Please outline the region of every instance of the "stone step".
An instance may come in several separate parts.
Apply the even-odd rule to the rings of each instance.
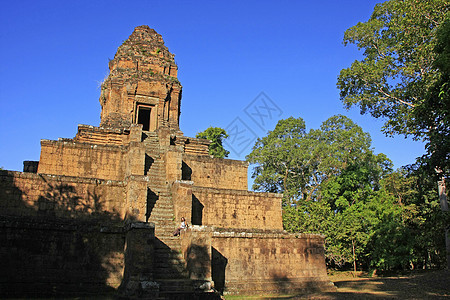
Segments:
[[[177,228],[172,222],[172,224],[169,222],[164,222],[160,221],[162,222],[158,222],[160,224],[157,224],[157,222],[154,222],[155,224],[155,231],[158,232],[172,232]]]
[[[173,232],[176,230],[174,229],[170,229],[165,230],[162,230],[155,232],[155,235],[162,240],[166,238],[173,237]]]
[[[150,216],[149,221],[155,223],[155,227],[159,227],[159,229],[170,229],[168,228],[175,230],[176,228],[176,227],[173,223],[172,219],[165,219],[159,218],[159,219],[155,217],[151,217]],[[165,228],[162,228],[163,227]]]
[[[164,245],[159,247],[155,247],[155,249],[161,250],[163,252],[162,250],[170,251],[172,251],[177,254],[179,249],[174,249],[170,248],[170,250],[167,249],[166,247],[170,246],[167,244],[170,244],[179,248],[181,245],[179,238],[180,237],[174,237],[172,233],[169,235],[165,236],[159,235],[158,238]],[[174,238],[178,238],[178,240],[176,239]]]
[[[194,291],[194,288],[192,280],[188,279],[164,279],[157,282],[160,284],[160,292],[180,292],[178,291],[186,292],[190,292]]]
[[[149,181],[147,185],[148,188],[157,195],[163,193],[164,196],[168,195],[168,193],[170,194],[170,192],[168,192],[160,187],[165,185],[165,181],[164,183],[159,183],[155,181],[151,181],[149,178]]]
[[[149,176],[159,176],[164,179],[166,174],[165,169],[153,166],[148,169],[147,174]]]
[[[149,185],[159,186],[164,185],[166,184],[166,180],[164,176],[161,175],[155,176],[151,174],[147,173],[148,178],[149,182]]]
[[[174,221],[173,205],[169,204],[159,204],[158,206],[158,203],[151,209],[150,214],[152,216],[164,217],[165,219],[169,219],[173,221]]]
[[[156,138],[147,137],[144,141],[145,144],[157,144],[159,147],[159,140]]]
[[[151,204],[155,204],[153,205],[153,209],[162,209],[163,211],[166,210],[172,210],[173,212],[173,202],[170,200],[166,200],[162,199],[164,200],[157,200],[155,203],[153,200]]]
[[[163,196],[165,197],[161,197],[155,201],[155,205],[169,205],[169,204],[173,206],[173,202],[171,198],[170,200],[170,197],[169,197]]]
[[[178,243],[171,242],[167,241],[165,244],[165,246],[169,248],[173,251],[180,251],[181,249],[181,245]]]
[[[166,255],[168,251],[172,251],[174,255],[177,255],[178,254],[180,250],[181,244],[179,241],[174,241],[169,238],[173,236],[172,233],[169,237],[169,235],[165,236],[159,236],[159,240],[165,245],[158,247],[156,247],[154,248],[160,251],[157,253],[161,253],[165,255]]]
[[[158,221],[150,218],[149,221],[155,224],[155,234],[159,234],[163,236],[167,236],[175,231],[177,227],[174,225],[168,222],[164,222],[162,221],[158,222]]]
[[[150,169],[147,173],[146,176],[147,176],[149,180],[148,184],[151,185],[153,182],[153,184],[156,182],[163,182],[162,184],[158,184],[158,190],[165,191],[164,186],[166,186],[166,177],[164,173],[160,172],[154,172]]]
[[[161,279],[187,279],[189,275],[187,271],[185,270],[174,270],[170,268],[155,268],[155,272],[154,277],[155,281],[157,281]]]
[[[153,207],[165,209],[173,209],[173,202],[170,200],[164,199],[160,199],[155,201],[150,201],[155,204],[154,205]]]
[[[171,233],[167,235],[159,235],[159,237],[160,241],[164,243],[164,247],[170,248],[171,251],[177,252],[179,251],[181,246],[180,242],[173,241],[168,238],[173,237],[173,234]],[[161,248],[157,248],[161,250],[161,252],[165,252],[163,250],[167,251],[167,249],[164,249],[162,246]],[[174,249],[172,248],[175,247]],[[156,250],[156,247],[155,248]]]
[[[165,246],[169,248],[173,251],[181,251],[181,245],[178,243],[167,242],[166,241]],[[170,255],[166,253],[162,253],[164,252],[163,250],[165,249],[161,249],[160,248],[162,257],[166,257],[166,258],[170,257],[171,258],[175,256],[171,254]],[[178,259],[183,259],[183,257],[175,257]],[[155,259],[160,256],[157,256],[155,253]]]
[[[154,207],[149,208],[150,210],[150,214],[156,213],[156,215],[163,215],[167,217],[174,218],[174,207],[172,203],[166,202],[157,202],[152,206]]]
[[[154,265],[155,268],[166,268],[169,266],[176,266],[184,268],[185,267],[184,262],[178,259],[168,258],[170,259],[164,260],[155,260]]]
[[[159,234],[163,236],[168,236],[168,234],[163,234],[166,233],[170,233],[170,234],[174,232],[177,227],[173,225],[169,224],[159,224],[159,227],[155,222],[155,234],[157,235]]]
[[[162,241],[166,238],[173,237],[173,232],[175,231],[173,230],[169,231],[161,232],[156,232],[157,237],[159,237]]]
[[[160,230],[158,231],[165,230],[174,230],[177,228],[173,221],[169,220],[163,220],[149,217],[149,221],[155,223],[155,230]]]
[[[173,214],[174,213],[169,210],[165,209],[164,210],[160,209],[153,209],[150,214],[149,220],[157,225],[156,223],[160,223],[159,225],[167,225],[171,224],[172,226],[176,226],[176,225],[173,218],[174,218]]]
[[[166,201],[157,201],[153,206],[152,211],[159,211],[162,213],[171,213],[173,217],[173,209],[174,207],[172,202]]]
[[[177,226],[172,220],[172,216],[170,219],[171,220],[159,220],[155,218],[154,220],[155,226],[155,230],[174,230],[178,227]],[[151,218],[148,219],[151,220]]]
[[[156,220],[166,221],[170,221],[173,223],[174,223],[174,219],[173,208],[168,208],[170,207],[165,208],[161,207],[153,207],[153,208],[150,213],[150,218],[152,218]]]
[[[153,198],[150,202],[154,204],[154,207],[162,207],[173,208],[173,201],[167,197],[162,197],[164,198],[157,199],[156,202]]]
[[[158,201],[155,203],[151,203],[150,204],[151,209],[150,213],[157,212],[157,211],[163,213],[163,214],[166,213],[172,214],[172,218],[173,216],[173,211],[174,207],[172,202],[164,201]],[[152,204],[154,205],[152,206],[151,204]]]
[[[152,172],[156,174],[166,175],[165,174],[165,170],[166,172],[165,166],[164,164],[160,165],[155,165],[155,162],[149,169],[150,173]]]
[[[151,196],[155,198],[152,200],[156,200],[156,202],[165,202],[167,201],[172,202],[171,196],[171,192],[155,187],[152,187],[152,185],[147,185],[150,189],[155,195],[153,195]]]
[[[161,258],[171,258],[184,259],[182,253],[179,251],[175,251],[166,246],[161,245],[161,241],[158,243],[156,243],[155,251],[155,256]]]
[[[179,243],[180,243],[180,237],[171,235],[170,236],[164,237],[163,236],[164,240],[165,241],[175,241]]]

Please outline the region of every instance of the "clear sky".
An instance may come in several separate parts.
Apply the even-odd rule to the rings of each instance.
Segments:
[[[135,26],[148,25],[162,35],[166,45],[175,56],[179,68],[178,77],[183,86],[181,129],[186,136],[192,136],[210,126],[224,127],[230,131],[245,129],[248,136],[228,141],[228,149],[232,150],[230,158],[244,159],[251,149],[253,138],[264,135],[275,126],[277,119],[293,116],[304,118],[308,129],[315,128],[332,115],[346,114],[371,135],[376,153],[385,153],[397,167],[411,163],[424,152],[423,144],[402,137],[386,138],[380,131],[383,122],[367,115],[361,116],[358,110],[346,111],[339,98],[336,82],[340,70],[362,56],[354,46],[344,47],[342,43],[344,31],[358,22],[368,20],[377,1],[345,0],[337,1],[136,1],[132,0],[124,1],[75,1],[17,0],[2,2],[0,13],[0,165],[6,169],[22,171],[23,160],[39,160],[41,139],[73,138],[76,133],[78,123],[98,126],[100,119],[99,84],[108,74],[108,59],[113,58],[118,47],[132,32]],[[260,116],[254,114],[258,108]]]

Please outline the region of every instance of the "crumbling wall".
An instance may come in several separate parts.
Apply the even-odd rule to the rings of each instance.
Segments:
[[[118,146],[127,144],[130,140],[129,130],[125,130],[124,128],[110,128],[96,127],[88,125],[84,125],[80,124],[78,127],[78,131],[74,139],[75,142],[87,143],[91,143],[99,145],[114,145]]]
[[[102,216],[107,218],[108,221],[117,221],[119,222],[125,218],[126,210],[126,183],[119,181],[109,181],[92,179],[18,172],[10,171],[0,171],[0,207],[1,215],[27,217],[39,217],[43,216],[47,217],[66,218],[89,219]]]
[[[192,189],[192,223],[198,225],[204,225],[231,228],[248,228],[283,229],[282,225],[281,194],[265,193],[259,193],[247,191],[231,190],[214,188],[205,188],[194,186]]]
[[[301,293],[306,291],[323,290],[329,290],[334,288],[332,284],[327,278],[324,257],[324,236],[309,234],[300,234],[296,235],[273,231],[266,231],[244,230],[235,231],[227,229],[216,229],[212,236],[212,276],[216,289],[223,292],[233,294],[258,294],[262,293],[271,294]]]
[[[98,145],[74,142],[73,140],[59,141],[41,140],[41,152],[38,173],[58,175],[116,180],[123,180],[126,169],[126,162],[124,158],[127,153],[127,148],[123,146],[116,146]]]
[[[0,296],[30,296],[95,294],[112,292],[121,284],[124,262],[124,234],[122,228],[126,211],[124,203],[126,189],[123,182],[76,178],[72,177],[44,175],[9,171],[0,171],[0,260],[2,264],[0,271]]]
[[[130,142],[127,146],[100,145],[76,142],[72,138],[58,141],[41,140],[41,154],[38,169],[38,173],[46,174],[72,176],[86,178],[93,178],[115,180],[124,180],[127,175],[144,175],[145,153],[145,147],[138,142]]]
[[[248,163],[243,161],[216,158],[212,158],[208,156],[193,155],[185,154],[183,157],[183,168],[185,169],[183,174],[187,174],[183,180],[192,180],[196,186],[207,187],[219,187],[225,189],[247,190],[247,173]]]
[[[193,138],[187,138],[187,139],[184,145],[184,151],[186,154],[200,156],[209,156],[209,147],[210,141],[205,139]]]
[[[69,221],[44,220],[33,218],[7,218],[0,216],[0,258],[2,265],[0,269],[0,297],[29,297],[83,295],[96,295],[114,292],[121,282],[124,264],[124,234],[119,230],[108,230],[88,223]]]

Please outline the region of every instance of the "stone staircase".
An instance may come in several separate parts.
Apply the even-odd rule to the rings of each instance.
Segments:
[[[173,232],[179,224],[179,220],[174,220],[174,210],[170,188],[166,178],[165,164],[163,158],[163,153],[160,148],[159,141],[157,134],[152,132],[146,132],[144,142],[146,149],[146,174],[149,178],[148,186],[147,207],[147,215],[148,221],[155,223],[155,234],[156,238],[155,249],[154,274],[154,280],[160,284],[160,295],[162,298],[177,299],[184,299],[186,294],[193,292],[193,286],[185,266],[185,261],[181,252],[181,246],[180,237],[174,237]]]

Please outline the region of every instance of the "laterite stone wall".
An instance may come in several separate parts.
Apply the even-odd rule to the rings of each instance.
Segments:
[[[213,188],[205,188],[193,186],[192,191],[192,223],[196,225],[202,225],[215,226],[227,228],[245,228],[249,229],[256,228],[274,229],[283,230],[281,205],[282,195],[270,193],[259,193],[247,191],[232,190]]]
[[[118,182],[70,177],[8,171],[0,171],[0,260],[2,264],[0,271],[0,297],[15,296],[27,297],[53,295],[82,295],[114,292],[122,281],[124,262],[124,244],[123,221],[125,214],[125,186],[123,182]]]
[[[258,294],[262,293],[269,294],[279,294],[320,290],[331,290],[335,287],[328,280],[325,266],[323,249],[324,237],[319,235],[305,234],[296,235],[273,231],[262,231],[217,229],[212,235],[212,275],[217,289],[230,294]]]
[[[183,157],[183,168],[184,180],[192,180],[196,186],[207,187],[219,187],[225,189],[248,190],[247,179],[247,173],[248,163],[244,161],[231,160],[227,159],[212,158],[208,156],[192,155],[185,154]]]
[[[41,140],[41,152],[38,173],[58,175],[116,180],[123,180],[126,169],[125,159],[127,150],[124,146],[113,146],[97,145],[75,142],[73,140],[65,141],[59,141]]]
[[[0,215],[6,216],[29,217],[49,217],[64,218],[91,219],[97,217],[106,217],[109,222],[115,221],[120,222],[125,218],[126,210],[126,183],[120,181],[116,181],[80,178],[54,175],[48,175],[10,171],[0,171]]]

